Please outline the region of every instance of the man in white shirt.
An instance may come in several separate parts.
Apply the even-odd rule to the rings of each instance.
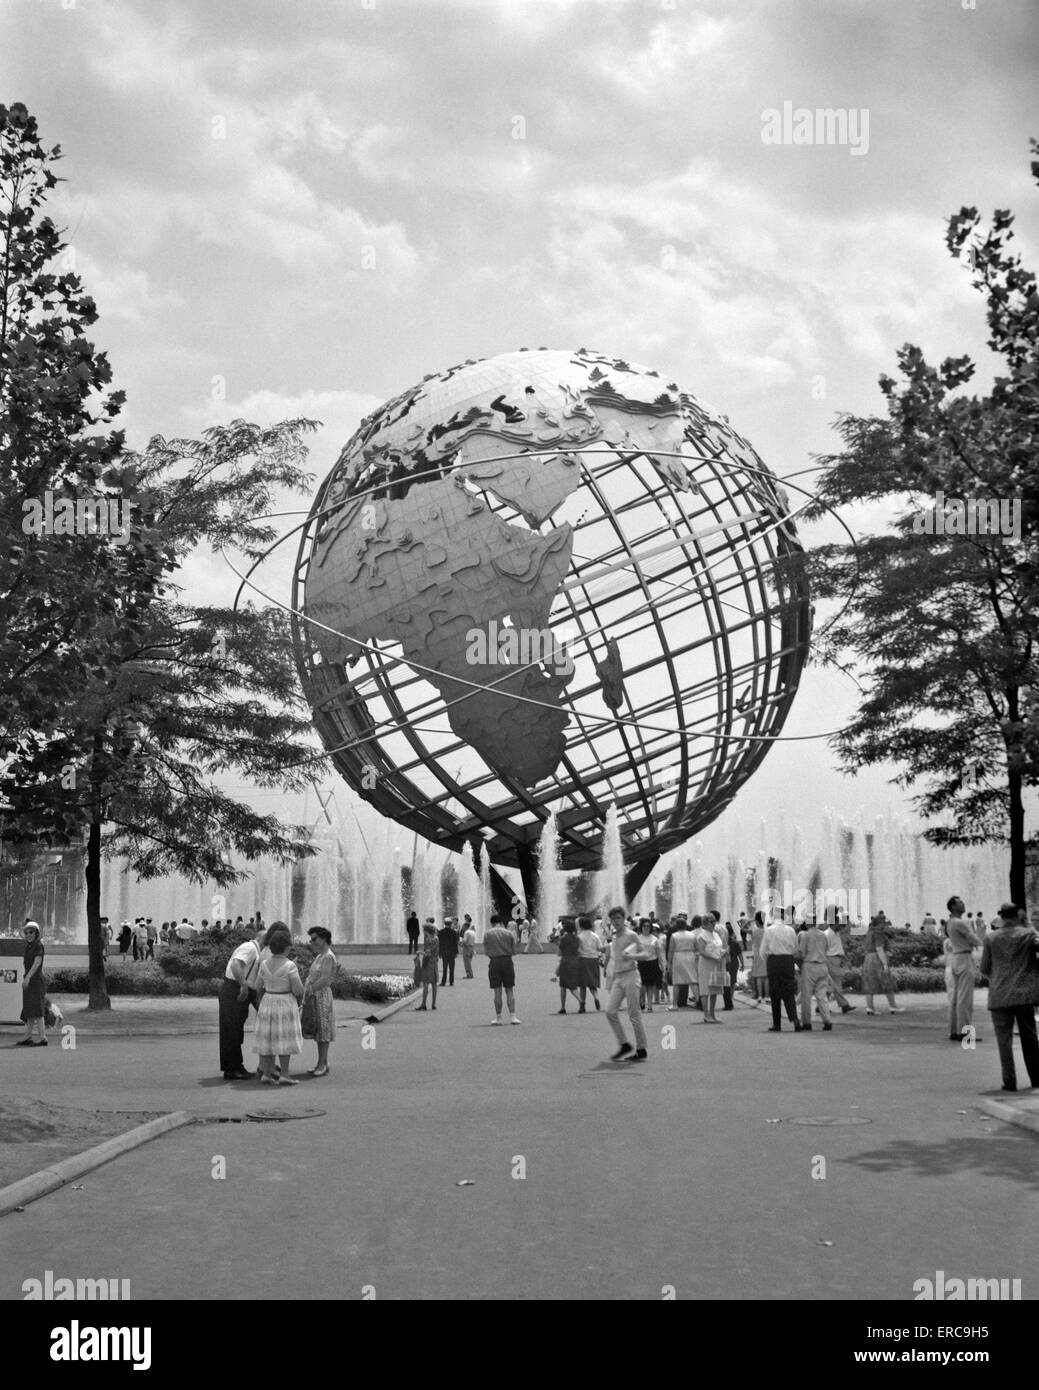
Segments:
[[[765,926],[760,952],[766,966],[773,1019],[771,1032],[781,1032],[781,1008],[785,1004],[788,1019],[793,1024],[794,1032],[801,1032],[801,1027],[796,1008],[796,984],[795,961],[797,954],[797,937],[793,927],[780,917]]]
[[[643,955],[643,947],[638,935],[627,926],[624,910],[616,906],[608,915],[613,934],[610,946],[610,985],[606,1016],[619,1045],[611,1060],[618,1061],[628,1058],[633,1061],[644,1061],[648,1055],[645,1031],[640,1006],[640,982],[636,961]],[[619,1017],[619,1009],[626,1001],[635,1041],[635,1050],[627,1039]]]
[[[462,959],[465,972],[464,979],[474,979],[474,974],[472,967],[476,942],[476,933],[470,914],[465,914],[463,922],[460,942]]]
[[[260,939],[264,933],[264,927],[253,923],[253,937],[239,945],[232,954],[227,965],[219,996],[219,1032],[220,1066],[225,1080],[249,1080],[252,1074],[245,1069],[242,1049],[245,1025],[251,1005],[258,1008],[257,983],[261,957]]]
[[[845,948],[840,934],[831,924],[824,929],[827,942],[827,966],[830,978],[830,989],[843,1014],[853,1011],[856,1006],[849,1004],[841,991],[842,974],[845,963]]]
[[[524,949],[524,953],[530,953],[533,948],[534,953],[543,954],[543,948],[540,940],[538,920],[534,916],[530,916],[528,928],[528,936],[527,943]]]

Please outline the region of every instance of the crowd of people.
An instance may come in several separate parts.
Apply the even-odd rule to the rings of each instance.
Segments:
[[[154,959],[157,948],[191,941],[203,937],[220,938],[232,930],[252,930],[254,926],[263,927],[262,917],[257,914],[246,921],[242,916],[232,919],[202,919],[199,927],[185,916],[179,922],[172,920],[156,925],[151,917],[137,917],[132,924],[125,918],[117,931],[107,916],[101,918],[102,949],[106,959],[116,948],[120,957],[132,956],[133,961]]]
[[[793,907],[722,923],[720,912],[676,913],[665,925],[653,914],[636,918],[616,907],[603,917],[563,917],[548,936],[558,951],[559,1014],[565,1014],[570,1000],[585,1014],[589,996],[598,1011],[605,970],[606,1016],[619,1045],[611,1060],[645,1060],[647,1053],[643,1013],[689,1009],[701,1011],[704,1025],[721,1024],[717,1009],[732,1011],[736,987],[748,988],[754,1008],[771,1008],[770,1033],[782,1032],[784,1016],[794,1032],[832,1031],[835,1010],[845,1015],[857,1009],[843,994],[848,932],[864,936],[861,976],[866,1016],[877,1016],[880,997],[891,1014],[901,1014],[891,962],[894,926],[881,910],[865,925],[852,923],[834,908],[824,923],[797,920]],[[940,922],[927,912],[920,934],[942,939],[949,1008],[949,1039],[958,1043],[982,1041],[972,1023],[977,968],[989,979],[989,1007],[998,1046],[1004,1090],[1017,1090],[1012,1033],[1017,1029],[1031,1086],[1039,1088],[1039,1052],[1035,1016],[1039,998],[1039,933],[1029,928],[1024,909],[1008,902],[987,922],[983,912],[968,913],[962,899],[953,895]],[[454,984],[454,965],[460,950],[470,980],[477,936],[471,917],[445,919],[440,930],[431,916],[421,925],[413,913],[406,922],[409,952],[415,955],[414,978],[423,991],[418,1010],[436,1009],[437,988]],[[504,989],[511,1023],[516,1023],[514,957],[536,937],[536,920],[516,911],[510,920],[494,915],[483,942],[491,988],[495,991],[495,1023],[501,1024]],[[619,1014],[626,1007],[633,1038],[629,1041]]]

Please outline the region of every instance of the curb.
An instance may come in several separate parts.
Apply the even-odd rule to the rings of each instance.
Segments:
[[[0,1189],[0,1216],[9,1214],[17,1208],[53,1192],[75,1179],[169,1131],[195,1122],[195,1117],[183,1111],[177,1111],[154,1119]]]
[[[1020,1110],[1014,1106],[1003,1101],[982,1099],[978,1103],[980,1109],[995,1118],[1007,1121],[1031,1132],[1039,1134],[1039,1112],[1028,1112]]]
[[[364,1021],[371,1024],[377,1024],[387,1019],[411,1004],[421,993],[421,987],[413,990],[401,998],[377,1013],[369,1015]]]

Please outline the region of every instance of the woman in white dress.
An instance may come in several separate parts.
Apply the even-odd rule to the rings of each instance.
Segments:
[[[259,1056],[261,1069],[261,1083],[269,1085],[297,1085],[297,1081],[289,1076],[290,1056],[301,1054],[303,1047],[299,1006],[304,988],[295,964],[285,955],[291,944],[290,930],[283,924],[275,922],[268,933],[265,944],[270,956],[260,964],[258,984],[262,992],[256,1023],[254,1048]],[[279,1079],[273,1075],[274,1056],[279,1059],[281,1074]]]
[[[701,918],[693,918],[698,924],[694,933],[698,960],[698,976],[699,990],[704,1012],[703,1023],[720,1023],[715,1014],[717,997],[723,990],[726,976],[725,961],[727,952],[716,931],[713,917],[709,913]]]
[[[667,958],[671,976],[671,982],[675,990],[673,1008],[686,1007],[690,987],[695,997],[698,986],[697,961],[695,937],[685,917],[678,917],[675,929],[671,935],[667,950]]]

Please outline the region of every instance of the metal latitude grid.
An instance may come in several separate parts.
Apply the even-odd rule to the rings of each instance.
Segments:
[[[437,799],[424,796],[405,778],[401,778],[402,767],[381,755],[382,751],[376,744],[370,743],[364,746],[368,753],[360,756],[348,749],[346,754],[334,754],[335,760],[349,780],[356,785],[357,778],[355,765],[358,761],[372,765],[379,765],[384,778],[383,785],[393,788],[392,804],[380,808],[403,819],[402,812],[406,812],[409,804],[418,821],[424,816],[429,817],[439,823],[442,832],[434,837],[444,843],[451,841],[458,842],[464,835],[466,827],[458,822],[455,817],[437,813],[441,810]],[[491,772],[478,779],[469,778],[464,784],[441,774],[442,770],[437,759],[444,757],[444,749],[437,749],[433,755],[432,765],[425,759],[432,754],[415,736],[406,712],[397,698],[396,689],[385,682],[383,664],[370,653],[366,653],[366,657],[372,679],[381,686],[384,695],[388,692],[392,699],[386,703],[396,706],[395,712],[404,722],[404,727],[393,731],[405,736],[411,744],[422,768],[437,774],[450,794],[450,798],[467,807],[474,813],[474,819],[470,824],[474,829],[476,824],[484,824],[485,820],[482,814],[482,804],[469,794],[476,786],[492,780],[503,781],[500,775]],[[507,807],[499,805],[489,808],[495,817],[507,816],[514,806],[521,806],[529,815],[532,811],[536,817],[546,804],[556,801],[560,795],[571,796],[577,788],[574,784],[569,786],[557,775],[556,779],[557,785],[544,794],[531,794],[527,788],[508,787],[514,794],[514,802]],[[338,693],[350,692],[355,697],[355,701],[347,711],[351,717],[344,720],[341,710],[336,712],[338,716],[330,720],[333,729],[338,735],[334,742],[339,742],[353,735],[365,735],[372,721],[361,719],[356,703],[356,697],[359,685],[365,683],[347,679]],[[301,584],[305,582],[307,563],[313,547],[313,528],[308,526],[301,540],[300,559],[294,578],[293,591],[293,607],[299,610],[298,600]],[[791,688],[785,694],[779,712],[774,708],[768,710],[773,700],[763,701],[760,707],[760,717],[757,722],[759,732],[778,723],[775,715],[788,706],[794,692]],[[632,800],[642,799],[647,815],[639,822],[655,828],[658,822],[654,812],[646,803],[645,789],[639,780],[639,787],[633,797],[626,795],[620,798],[611,795],[611,799],[622,800],[625,805]],[[767,593],[760,569],[756,564],[758,584],[765,607],[764,614],[770,635],[772,616],[775,611],[772,601]],[[758,645],[755,619],[748,618],[755,649],[755,661],[751,663],[751,671],[756,669],[763,658]],[[734,578],[737,586],[741,584],[750,598],[746,564],[743,564]],[[610,517],[623,551],[628,551],[623,534],[617,525],[616,516],[627,508],[618,508]],[[665,489],[677,504],[681,515],[687,522],[691,519],[680,498],[674,497],[674,489],[668,484],[664,484]],[[749,756],[757,763],[767,750],[767,744],[750,745]],[[746,756],[736,763],[729,774],[717,788],[719,792],[723,790],[723,785],[733,781],[735,771],[747,760]],[[724,485],[725,477],[715,466],[713,470],[718,481],[722,483],[727,501],[733,502],[733,493]],[[728,683],[727,708],[729,727],[732,721],[732,681],[731,676]],[[782,656],[796,659],[798,654],[796,643],[792,646],[784,644]],[[319,663],[314,663],[312,645],[307,642],[308,656],[307,668],[312,674]],[[632,588],[644,594],[648,591],[644,577],[640,571],[638,581]],[[711,575],[712,587],[716,606],[720,593],[729,591],[715,584]],[[584,782],[584,777],[571,764],[570,771],[575,783]],[[531,837],[529,831],[525,834],[511,836],[518,844],[528,842]],[[320,512],[327,489],[327,484],[316,502],[314,512]],[[585,610],[595,616],[599,610],[599,604],[589,601]],[[581,712],[573,707],[574,701],[568,699],[573,717],[580,724]],[[714,762],[717,769],[714,780],[718,782],[723,760],[715,756]],[[328,708],[329,699],[327,695],[319,702],[326,706],[323,712],[329,717],[334,711]],[[719,516],[718,501],[712,501],[709,506],[715,516]],[[672,672],[673,662],[666,644],[662,643],[662,649],[667,655]],[[727,637],[730,630],[722,621],[719,631]],[[768,499],[778,511],[778,500],[770,488],[773,496]],[[566,595],[573,613],[578,611],[570,596],[571,592]],[[561,821],[569,821],[574,813],[562,812]],[[723,459],[720,454],[709,459],[714,466]],[[662,478],[657,478],[654,483],[655,490],[659,491],[663,482]],[[773,655],[771,643],[769,639],[765,658],[766,662],[769,655]],[[377,803],[386,799],[375,797],[368,793],[366,798]],[[622,457],[615,466],[622,467],[630,461]],[[660,633],[659,621],[654,613],[651,619]],[[778,608],[785,618],[789,616],[781,602]],[[644,751],[647,746],[640,729],[639,733]],[[767,548],[770,558],[774,558],[772,546],[768,544]],[[646,717],[647,706],[640,706],[642,716]],[[710,752],[717,746],[712,742],[706,745]],[[696,809],[687,807],[685,819]],[[417,825],[423,832],[428,834],[428,826]],[[678,746],[685,750],[684,740],[678,739]],[[621,792],[620,786],[611,786],[611,791]],[[615,601],[619,595],[611,594],[608,601]],[[422,682],[422,676],[412,678],[417,684]],[[413,681],[397,682],[398,688]],[[442,470],[435,473],[425,476],[442,476]],[[689,758],[683,757],[683,772]],[[670,820],[673,825],[676,812],[672,812]],[[725,802],[731,799],[732,792],[725,796]],[[744,729],[743,734],[734,736],[739,739],[748,731]],[[405,799],[402,803],[398,798],[403,793]],[[637,503],[628,505],[637,505],[646,499],[640,498]],[[652,498],[660,504],[655,492]],[[367,789],[358,788],[364,796]],[[697,548],[703,556],[702,547],[698,544]],[[803,626],[795,621],[794,628]],[[781,545],[780,549],[787,550],[787,545]],[[647,668],[657,663],[646,663]],[[456,742],[455,747],[466,747]],[[510,827],[514,832],[521,827]],[[677,839],[685,838],[687,831]],[[749,536],[746,526],[743,533]],[[575,692],[575,699],[582,692]],[[662,577],[654,575],[654,581]],[[294,626],[298,629],[298,625],[294,620]],[[590,846],[585,846],[586,853]],[[327,682],[321,681],[323,687]],[[773,718],[767,717],[770,712]],[[611,557],[616,552],[610,552]],[[394,660],[393,665],[399,664]]]

